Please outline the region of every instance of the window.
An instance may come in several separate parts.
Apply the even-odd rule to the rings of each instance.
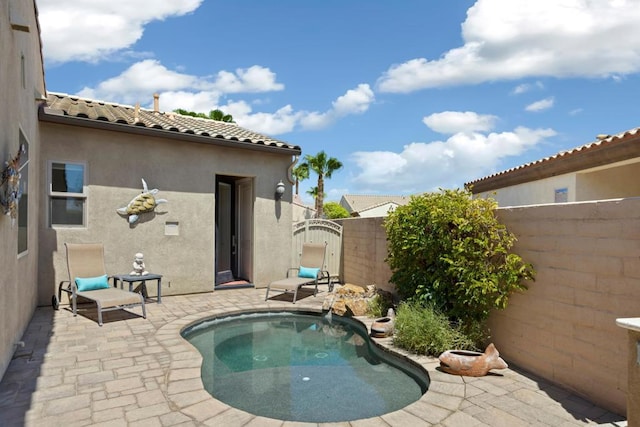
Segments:
[[[51,162],[50,167],[49,215],[50,221],[50,225],[77,226],[85,226],[85,210],[86,198],[84,182],[85,182],[85,166],[81,164],[55,162]]]
[[[29,145],[21,130],[19,133],[20,141],[20,145],[23,149],[20,159],[19,174],[20,172],[20,186],[21,196],[18,202],[18,211],[17,215],[18,229],[18,255],[19,255],[27,251],[28,247],[28,203],[29,205],[28,189],[29,173],[28,175],[29,157]]]

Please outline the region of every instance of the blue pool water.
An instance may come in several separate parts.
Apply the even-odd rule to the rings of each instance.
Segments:
[[[400,409],[417,400],[427,391],[429,380],[425,371],[377,347],[371,342],[363,325],[353,320],[335,316],[328,318],[313,313],[270,312],[247,314],[206,320],[183,331],[183,337],[198,349],[203,356],[202,377],[206,389],[213,397],[234,407],[256,415],[283,420],[309,422],[339,422],[372,417]]]

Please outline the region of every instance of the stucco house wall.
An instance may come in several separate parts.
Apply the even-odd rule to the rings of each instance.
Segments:
[[[19,202],[28,207],[27,224],[27,251],[18,255],[18,223],[12,224],[11,217],[0,215],[0,378],[4,374],[19,341],[34,312],[37,294],[37,264],[38,254],[37,213],[39,209],[38,194],[40,175],[37,165],[40,147],[37,109],[40,102],[37,97],[45,92],[39,30],[33,1],[12,1],[0,3],[0,80],[0,91],[3,101],[0,105],[0,166],[4,169],[4,162],[18,154],[21,133],[28,144],[29,156],[28,182],[26,194]],[[27,31],[12,28],[12,24],[23,24],[29,27]],[[4,191],[7,186],[1,185],[0,191]]]
[[[396,209],[399,205],[393,202],[389,202],[383,204],[366,209],[359,212],[359,216],[367,218],[376,217],[385,217],[392,211]]]
[[[101,242],[105,245],[107,270],[110,274],[129,273],[135,252],[143,252],[148,271],[163,275],[163,295],[212,291],[215,279],[215,179],[217,174],[250,178],[253,184],[253,262],[252,281],[258,286],[265,286],[288,268],[288,259],[273,254],[290,252],[292,215],[290,190],[278,201],[274,200],[275,183],[285,180],[291,157],[279,154],[180,141],[51,123],[42,123],[43,142],[40,169],[47,171],[51,161],[80,162],[86,166],[87,205],[87,227],[49,227],[48,209],[42,209],[39,220],[41,241],[39,284],[39,304],[47,304],[58,282],[67,279],[64,242]],[[116,213],[116,209],[124,206],[142,190],[141,178],[152,188],[160,189],[156,197],[167,199],[168,203],[158,205],[154,214],[145,214],[131,227],[126,218]],[[167,223],[178,223],[179,235],[167,235],[164,230]],[[47,201],[48,185],[44,185],[41,196]]]
[[[501,172],[466,183],[465,186],[477,197],[492,197],[498,201],[499,206],[515,206],[595,200],[600,200],[640,196],[640,183],[637,178],[640,168],[640,127],[614,135],[599,135],[597,141]]]
[[[497,201],[499,206],[503,207],[510,206],[521,206],[525,205],[555,203],[556,190],[566,189],[567,202],[572,202],[576,200],[576,174],[564,174],[564,175],[547,178],[531,182],[519,184],[498,189],[475,194],[474,197],[485,198],[489,197]]]
[[[475,194],[475,197],[490,197],[496,200],[501,207],[541,204],[609,199],[640,196],[640,182],[637,178],[640,174],[640,160],[636,159],[630,162],[622,162],[604,167],[595,168],[546,178]],[[558,198],[557,192],[562,190],[565,197]]]
[[[576,201],[598,200],[640,196],[640,163],[640,159],[635,159],[633,163],[620,165],[615,167],[594,170],[589,172],[576,174]]]

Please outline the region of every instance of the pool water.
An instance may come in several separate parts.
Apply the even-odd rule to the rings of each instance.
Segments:
[[[182,335],[203,355],[202,378],[206,390],[215,398],[229,405],[256,415],[283,420],[307,422],[330,422],[347,421],[380,415],[400,409],[417,400],[427,391],[429,380],[425,371],[377,347],[370,341],[365,327],[356,321],[335,316],[329,318],[310,313],[270,312],[239,315],[203,321],[185,330]]]

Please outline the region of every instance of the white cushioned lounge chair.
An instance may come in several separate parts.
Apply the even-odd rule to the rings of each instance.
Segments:
[[[295,304],[297,297],[298,290],[303,286],[308,285],[315,285],[314,296],[317,294],[319,280],[326,277],[330,282],[329,273],[324,269],[324,265],[327,243],[303,243],[302,252],[299,266],[288,269],[286,278],[274,281],[269,284],[266,291],[265,300],[267,300],[271,289],[279,290],[285,293],[293,293],[293,303]]]
[[[140,305],[142,310],[142,317],[147,318],[143,294],[118,288],[109,284],[110,277],[106,274],[104,259],[104,248],[102,244],[79,244],[65,243],[69,281],[63,281],[59,284],[57,297],[53,296],[53,306],[57,310],[63,290],[70,295],[73,315],[77,316],[77,301],[78,297],[95,302],[97,306],[98,324],[103,326],[102,312],[127,308]]]

